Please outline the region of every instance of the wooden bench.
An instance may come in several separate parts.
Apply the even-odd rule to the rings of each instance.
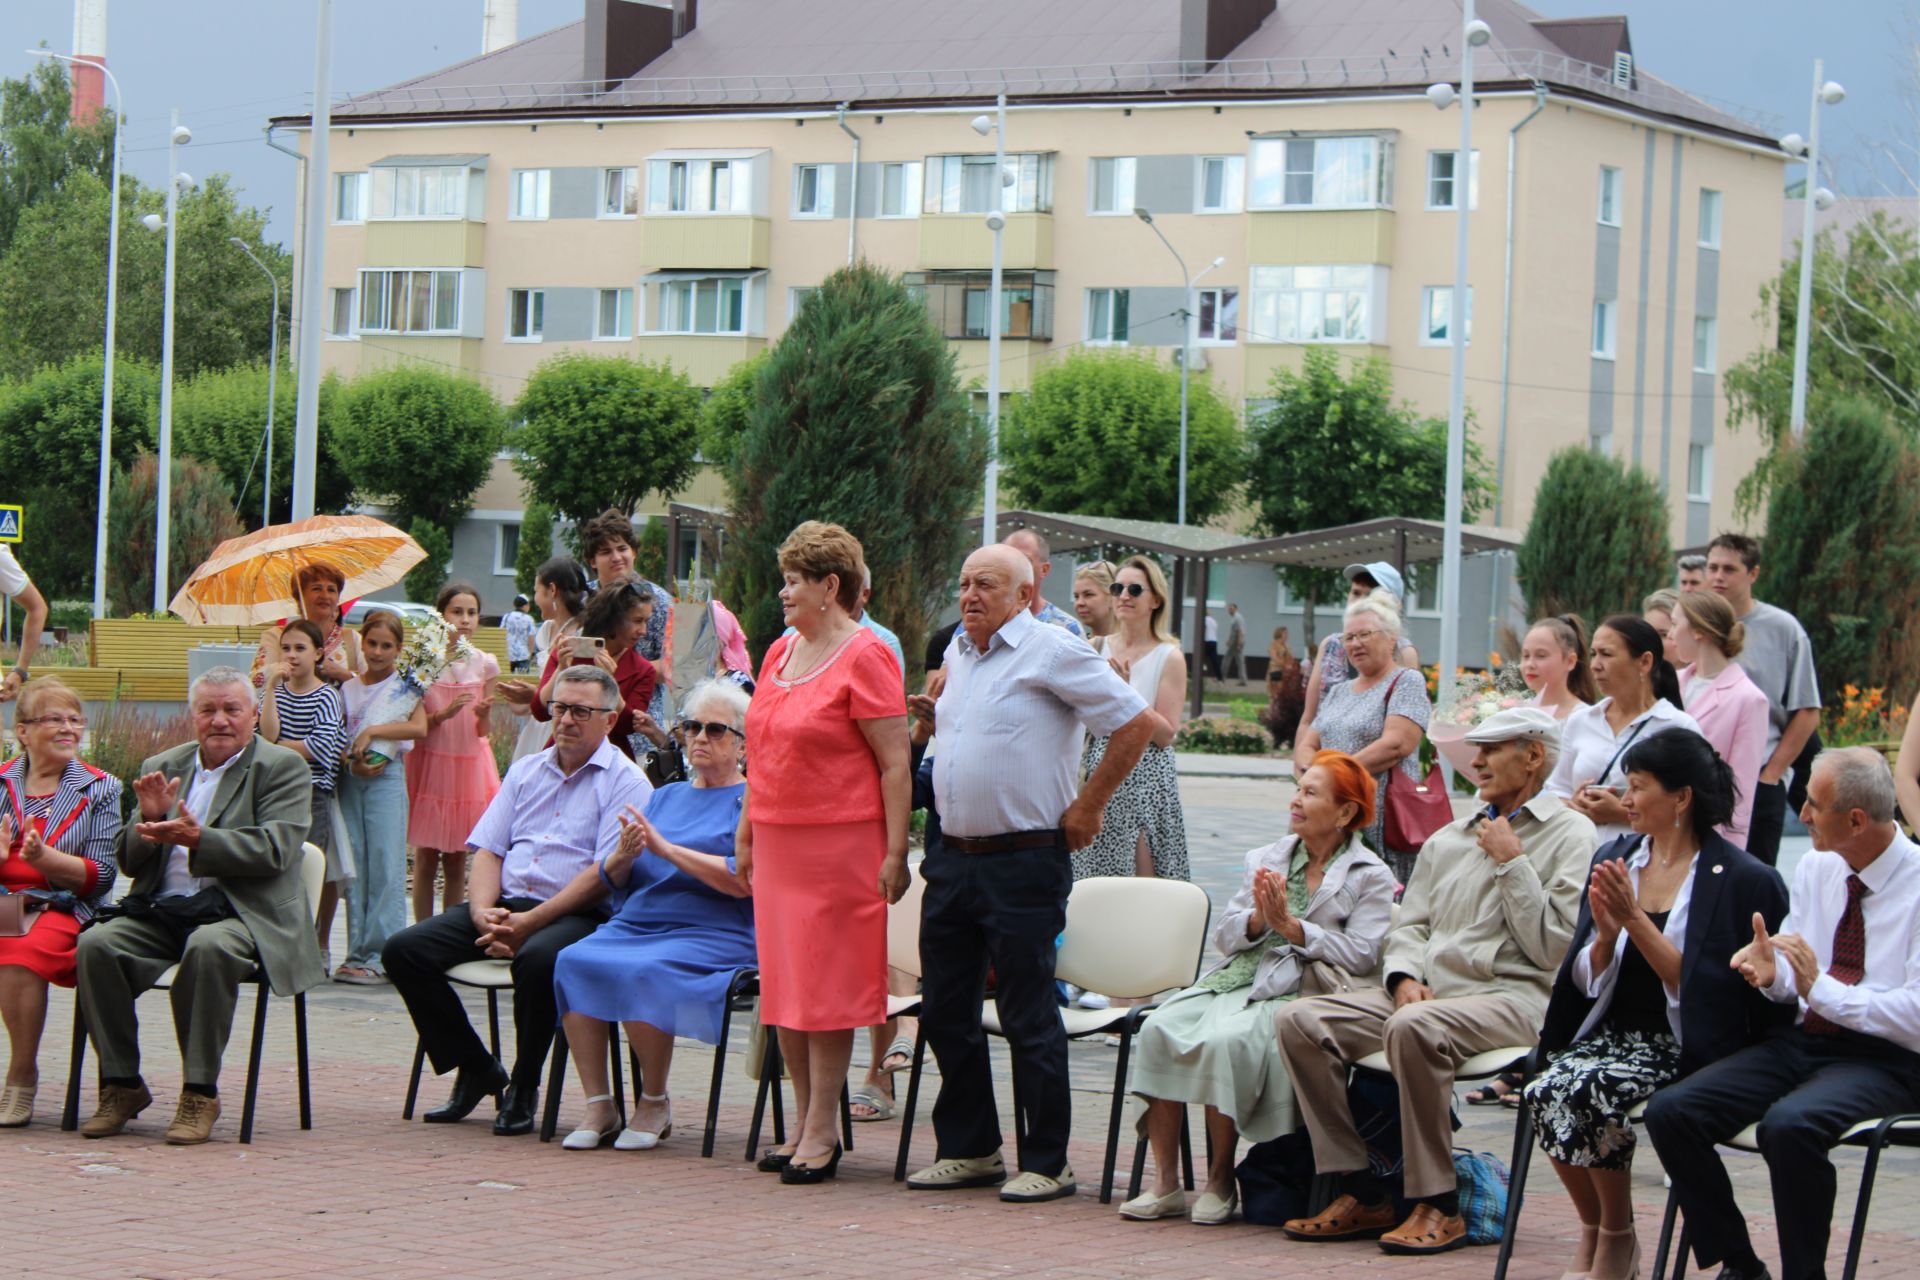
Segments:
[[[123,701],[184,703],[187,696],[187,679],[183,661],[178,671],[131,668],[47,668],[37,672],[36,676],[56,679],[73,689],[83,700],[96,702]]]
[[[259,630],[232,626],[203,626],[163,620],[103,619],[92,622],[89,638],[89,662],[94,669],[133,668],[186,672],[188,652],[202,644],[257,644]]]

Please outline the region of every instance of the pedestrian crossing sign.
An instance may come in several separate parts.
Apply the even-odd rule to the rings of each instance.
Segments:
[[[23,539],[23,508],[18,505],[8,505],[0,504],[0,543],[20,543]]]

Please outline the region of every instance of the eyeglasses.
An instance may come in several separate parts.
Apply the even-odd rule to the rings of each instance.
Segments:
[[[67,728],[84,729],[87,724],[86,718],[66,715],[50,715],[20,720],[16,722],[23,725],[39,724],[57,728]]]
[[[611,708],[589,706],[560,702],[552,702],[547,705],[550,712],[554,717],[584,721],[594,714],[611,711]]]
[[[1122,583],[1116,582],[1109,585],[1108,589],[1111,595],[1117,598],[1124,595],[1134,598],[1140,598],[1147,590],[1146,584],[1137,583]]]
[[[734,726],[721,722],[702,722],[691,720],[681,720],[676,727],[683,736],[690,740],[703,735],[710,740],[723,740],[727,734],[737,734],[744,737]]]
[[[1341,638],[1345,646],[1352,647],[1365,644],[1382,633],[1375,628],[1363,631],[1343,634]]]

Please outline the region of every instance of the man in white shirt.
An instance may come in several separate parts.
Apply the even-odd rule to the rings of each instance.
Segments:
[[[1920,851],[1894,821],[1894,784],[1884,757],[1866,748],[1822,752],[1815,763],[1802,816],[1816,844],[1796,868],[1791,909],[1778,935],[1770,938],[1759,915],[1754,919],[1754,940],[1730,959],[1748,981],[1778,1003],[1798,1003],[1798,1025],[1703,1069],[1654,1095],[1646,1114],[1647,1129],[1674,1186],[1701,1266],[1722,1263],[1721,1280],[1753,1280],[1770,1274],[1757,1258],[1715,1145],[1757,1121],[1759,1144],[1770,1169],[1784,1280],[1822,1278],[1835,1196],[1835,1173],[1828,1152],[1851,1125],[1863,1120],[1920,1109]]]
[[[1156,719],[1143,699],[1085,642],[1032,616],[1032,566],[1016,549],[1001,544],[974,551],[960,576],[961,627],[946,652],[948,679],[934,707],[938,749],[931,773],[943,838],[923,863],[923,1031],[941,1067],[942,1084],[933,1112],[939,1158],[907,1180],[913,1189],[944,1190],[1000,1184],[1005,1178],[999,1121],[981,1016],[987,970],[993,968],[998,1013],[1010,1048],[1029,1127],[1020,1147],[1021,1170],[1000,1192],[1003,1201],[1036,1202],[1072,1195],[1077,1188],[1065,1156],[1072,1111],[1065,1036],[1053,983],[1055,940],[1063,928],[1072,875],[1068,851],[1088,845],[1099,832],[1106,803],[1146,748]],[[1112,735],[1102,763],[1076,794],[1077,744],[1083,723],[1088,732]]]
[[[0,703],[7,703],[15,698],[26,679],[49,612],[47,602],[17,561],[11,549],[6,544],[0,544],[0,597],[12,597],[17,599],[26,612],[18,653],[12,670],[0,679]]]

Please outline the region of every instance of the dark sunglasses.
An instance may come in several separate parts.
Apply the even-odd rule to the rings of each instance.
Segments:
[[[1111,595],[1115,597],[1126,595],[1137,599],[1147,592],[1146,584],[1136,583],[1125,583],[1113,582],[1108,588]]]
[[[728,734],[738,734],[743,737],[733,726],[722,722],[702,722],[690,720],[682,720],[676,726],[680,733],[689,740],[704,735],[710,740],[721,740]]]

